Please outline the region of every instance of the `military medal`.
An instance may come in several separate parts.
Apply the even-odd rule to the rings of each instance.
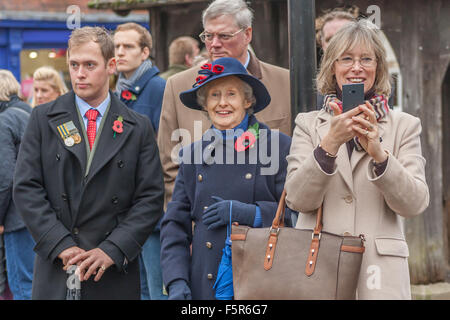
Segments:
[[[74,145],[74,143],[75,143],[73,138],[71,136],[66,138],[65,138],[64,142],[66,146],[70,147]]]
[[[67,147],[71,147],[75,144],[77,144],[81,142],[81,137],[77,129],[72,121],[69,121],[57,127],[57,129]]]
[[[72,136],[72,137],[74,141],[75,144],[77,144],[81,142],[81,136],[77,133]]]

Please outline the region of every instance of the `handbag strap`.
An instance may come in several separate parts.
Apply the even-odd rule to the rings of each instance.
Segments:
[[[272,223],[269,234],[269,238],[266,246],[266,250],[264,262],[264,270],[270,270],[272,266],[279,233],[279,229],[284,227],[285,207],[286,209],[285,200],[287,191],[283,190],[278,206],[277,211]],[[314,273],[321,235],[322,227],[323,227],[322,220],[322,212],[323,210],[322,205],[317,209],[316,220],[316,224],[312,236],[312,240],[306,264],[305,272],[309,277]]]
[[[284,222],[286,203],[285,199],[287,194],[285,189],[283,190],[278,206],[275,217],[274,218],[272,224],[272,229],[276,230],[282,227],[284,227]],[[323,225],[322,222],[322,205],[317,209],[316,220],[316,224],[314,230],[314,235],[319,235],[322,230]]]

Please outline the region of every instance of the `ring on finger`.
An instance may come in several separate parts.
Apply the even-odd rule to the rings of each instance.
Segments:
[[[367,130],[365,130],[365,134],[363,134],[367,137],[369,133],[369,131]]]
[[[102,272],[103,271],[107,270],[106,269],[106,268],[103,264],[101,267]]]

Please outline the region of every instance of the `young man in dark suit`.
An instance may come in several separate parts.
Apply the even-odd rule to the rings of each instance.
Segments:
[[[73,90],[54,101],[34,109],[19,152],[14,181],[14,199],[20,212],[36,243],[36,255],[32,299],[65,299],[72,288],[66,272],[77,266],[77,275],[81,283],[81,292],[76,293],[78,299],[140,299],[138,256],[142,246],[162,214],[164,188],[161,167],[155,137],[149,119],[127,108],[108,88],[109,76],[115,72],[114,45],[106,30],[96,27],[84,27],[73,31],[68,43],[68,63]]]

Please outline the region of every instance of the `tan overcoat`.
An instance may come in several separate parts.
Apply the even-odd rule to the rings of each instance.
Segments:
[[[195,141],[200,140],[204,132],[211,127],[211,122],[208,118],[206,112],[191,109],[183,105],[179,97],[180,93],[191,88],[197,78],[200,67],[195,67],[169,77],[166,85],[163,101],[158,134],[158,144],[164,173],[165,191],[165,209],[171,198],[179,164],[171,160],[177,158],[180,148],[189,145]],[[255,114],[256,118],[272,129],[278,129],[291,137],[290,87],[289,70],[265,63],[257,59],[255,55],[250,52],[250,60],[247,71],[264,83],[271,97],[271,103],[263,110]],[[194,130],[194,121],[197,121],[197,129]]]
[[[287,203],[289,207],[300,212],[296,228],[313,228],[315,223],[315,211],[323,202],[323,230],[337,234],[348,232],[354,235],[364,234],[366,238],[364,255],[359,279],[357,295],[359,299],[411,299],[408,260],[409,252],[404,233],[404,218],[413,217],[423,212],[429,204],[429,192],[425,177],[425,160],[422,155],[420,140],[421,124],[419,119],[405,113],[392,111],[378,123],[382,146],[389,154],[387,166],[383,174],[377,177],[373,171],[372,158],[365,152],[353,151],[350,160],[345,143],[340,148],[337,155],[335,170],[332,174],[324,173],[312,152],[329,131],[331,115],[322,110],[297,115],[290,153],[288,157],[288,172],[285,186],[287,193]]]

